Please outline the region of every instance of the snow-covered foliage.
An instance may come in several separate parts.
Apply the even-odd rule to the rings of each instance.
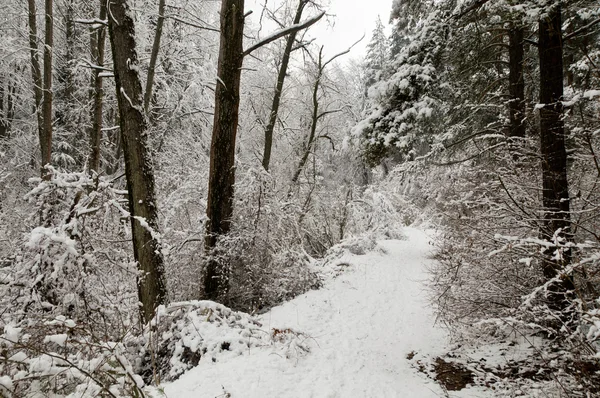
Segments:
[[[378,16],[375,27],[372,33],[371,39],[368,45],[365,57],[366,83],[366,87],[368,88],[381,79],[385,68],[389,61],[390,46],[386,35],[385,28],[379,16]]]
[[[395,31],[395,35],[408,34],[408,44],[401,48],[383,74],[384,78],[369,88],[370,109],[367,117],[355,127],[353,134],[358,141],[366,162],[372,166],[379,164],[383,159],[392,156],[402,159],[413,158],[427,151],[429,142],[430,122],[433,115],[440,115],[440,76],[443,72],[442,57],[448,33],[446,24],[442,22],[443,14],[432,12],[428,18],[408,32]]]
[[[160,383],[177,379],[185,372],[203,362],[219,362],[248,353],[257,347],[275,346],[279,352],[284,353],[289,342],[282,338],[276,330],[272,332],[268,331],[251,315],[241,312],[236,312],[220,304],[210,301],[191,301],[174,303],[158,309],[155,319],[149,324],[144,335],[144,342],[138,365],[142,367],[141,373],[149,383]],[[295,344],[308,352],[308,346],[300,341],[296,334],[298,340]]]
[[[53,178],[49,181],[31,180],[38,184],[25,197],[41,211],[31,216],[33,220],[41,220],[41,226],[34,228],[24,236],[22,249],[12,259],[9,264],[0,270],[3,282],[1,286],[3,305],[11,309],[4,314],[14,316],[21,320],[41,311],[70,316],[75,320],[97,318],[121,318],[120,307],[132,305],[136,300],[132,294],[134,283],[135,268],[127,259],[129,252],[124,244],[128,235],[128,225],[121,223],[121,217],[127,214],[123,207],[123,191],[113,189],[110,179],[92,178],[86,173],[63,173],[53,169]],[[106,300],[110,297],[111,304],[107,305]]]
[[[55,317],[47,317],[22,323],[18,326],[14,323],[5,324],[0,339],[0,349],[3,358],[0,362],[0,392],[4,396],[23,397],[52,395],[65,397],[80,398],[103,396],[118,397],[144,397],[142,377],[135,373],[129,358],[127,345],[124,340],[118,341],[111,341],[97,335],[93,331],[69,318],[60,315]]]

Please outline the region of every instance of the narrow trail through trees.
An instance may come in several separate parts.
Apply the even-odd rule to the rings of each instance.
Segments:
[[[241,356],[219,359],[215,362],[205,358],[200,364],[165,389],[167,397],[215,397],[228,392],[233,397],[433,397],[445,396],[440,386],[414,368],[407,356],[413,352],[433,357],[444,353],[448,342],[447,331],[435,325],[433,311],[428,304],[423,282],[427,277],[427,266],[432,248],[427,235],[418,230],[407,229],[408,240],[402,241],[387,241],[379,243],[381,250],[361,256],[347,255],[340,260],[350,264],[339,277],[326,283],[322,289],[309,292],[263,315],[259,319],[265,331],[290,329],[303,335],[311,349],[308,354],[291,347],[286,357],[268,348],[254,349]],[[452,396],[481,396],[467,389]]]

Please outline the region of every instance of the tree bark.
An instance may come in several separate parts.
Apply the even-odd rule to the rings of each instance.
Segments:
[[[53,0],[45,0],[45,37],[43,63],[43,102],[42,106],[43,110],[43,139],[40,141],[41,145],[41,163],[42,169],[41,174],[43,179],[50,179],[51,175],[49,171],[45,166],[51,164],[51,156],[53,128],[52,129],[53,115],[53,102],[52,73],[53,37],[53,24],[54,20],[53,13]]]
[[[65,56],[66,60],[65,67],[66,67],[65,80],[65,99],[69,106],[73,106],[74,102],[75,85],[74,78],[73,68],[75,61],[75,38],[74,7],[73,0],[66,0],[65,21],[65,28],[66,50]]]
[[[8,118],[4,108],[5,108],[4,103],[5,90],[4,88],[6,80],[4,73],[0,72],[0,140],[4,139],[8,134]],[[10,85],[8,90],[10,92]]]
[[[509,119],[509,137],[516,138],[524,138],[526,133],[525,125],[523,121],[525,114],[525,89],[523,69],[524,55],[524,27],[513,24],[509,30]]]
[[[5,74],[0,74],[0,139],[9,138],[11,126],[14,118],[14,103],[17,93],[17,81],[8,77],[7,79]],[[21,70],[18,65],[15,67],[17,75]],[[7,86],[5,91],[4,86],[5,82]],[[4,99],[6,93],[6,102]]]
[[[165,0],[159,0],[159,5],[157,25],[152,48],[146,84],[146,87],[144,99],[144,109],[147,115],[150,115],[149,110],[152,94],[156,65],[160,48],[160,44],[164,22]]]
[[[563,56],[561,26],[561,10],[559,5],[548,11],[548,16],[539,21],[539,41],[540,85],[540,103],[544,105],[540,110],[540,135],[542,162],[543,205],[544,215],[541,231],[541,235],[544,239],[552,241],[555,233],[567,240],[571,240],[569,191],[567,175],[567,157],[565,143],[564,123],[562,118],[563,110],[562,100],[563,94]],[[568,276],[559,284],[554,284],[549,294],[549,305],[558,310],[563,310],[567,304],[564,294],[573,289],[573,280]],[[554,278],[570,261],[570,254],[568,250],[564,250],[562,260],[554,260],[551,252],[546,255],[543,262],[543,274],[548,279]]]
[[[103,79],[100,74],[101,70],[97,68],[93,70],[92,85],[93,83],[93,104],[92,127],[90,134],[90,146],[91,148],[89,162],[89,171],[99,173],[103,121]],[[105,41],[106,31],[104,25],[96,30],[96,32],[91,34],[92,41],[91,47],[94,64],[100,67],[104,67]],[[104,21],[107,15],[106,0],[99,0],[100,6],[99,18]]]
[[[278,73],[277,82],[274,94],[268,123],[265,129],[265,138],[262,165],[267,172],[270,164],[274,129],[277,119],[284,82],[286,76],[290,58],[297,32],[292,32],[287,38],[286,44]],[[296,25],[300,23],[303,10],[308,2],[307,0],[299,0],[298,7],[294,19],[293,24]]]
[[[218,75],[215,93],[215,106],[210,158],[209,183],[207,205],[207,226],[205,242],[206,251],[209,256],[217,244],[219,237],[229,233],[233,208],[235,173],[235,149],[238,121],[240,80],[243,55],[244,0],[223,0],[221,10],[219,59],[218,64]],[[227,266],[212,258],[207,263],[204,278],[204,296],[208,299],[216,299],[228,291],[228,275]]]
[[[29,41],[31,70],[34,89],[34,108],[37,118],[37,123],[38,137],[40,144],[40,148],[43,160],[45,151],[44,144],[46,141],[44,137],[44,126],[42,109],[43,95],[43,81],[41,68],[38,54],[36,8],[35,0],[28,0]]]
[[[141,304],[141,317],[146,322],[151,320],[157,307],[166,302],[167,295],[164,262],[158,232],[158,218],[154,188],[154,177],[147,140],[147,124],[143,108],[143,100],[142,87],[138,71],[139,67],[138,58],[135,48],[135,32],[132,12],[126,0],[110,0],[108,17],[109,34],[113,56],[116,91],[120,116],[120,124],[125,165],[132,230],[134,256],[140,272],[137,282],[139,300]]]

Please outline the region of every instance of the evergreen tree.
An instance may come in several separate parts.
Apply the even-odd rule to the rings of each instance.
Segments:
[[[365,63],[367,84],[367,88],[371,86],[381,78],[383,70],[388,63],[389,57],[389,42],[385,32],[385,28],[381,21],[381,17],[377,16],[376,25],[372,34],[371,40],[367,46],[367,51],[365,59]]]

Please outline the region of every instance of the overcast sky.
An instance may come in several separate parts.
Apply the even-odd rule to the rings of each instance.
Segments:
[[[365,34],[365,38],[351,52],[356,56],[364,54],[365,48],[369,41],[378,15],[386,27],[389,17],[392,0],[330,0],[330,5],[327,9],[327,14],[333,15],[328,21],[322,20],[318,22],[316,26],[310,28],[310,35],[317,38],[317,42],[325,46],[325,54],[333,55],[346,49]],[[264,0],[247,0],[245,9],[254,11],[253,18],[257,21],[260,14],[260,4],[264,4]],[[268,0],[271,5],[275,0]],[[266,32],[262,32],[263,37]]]

